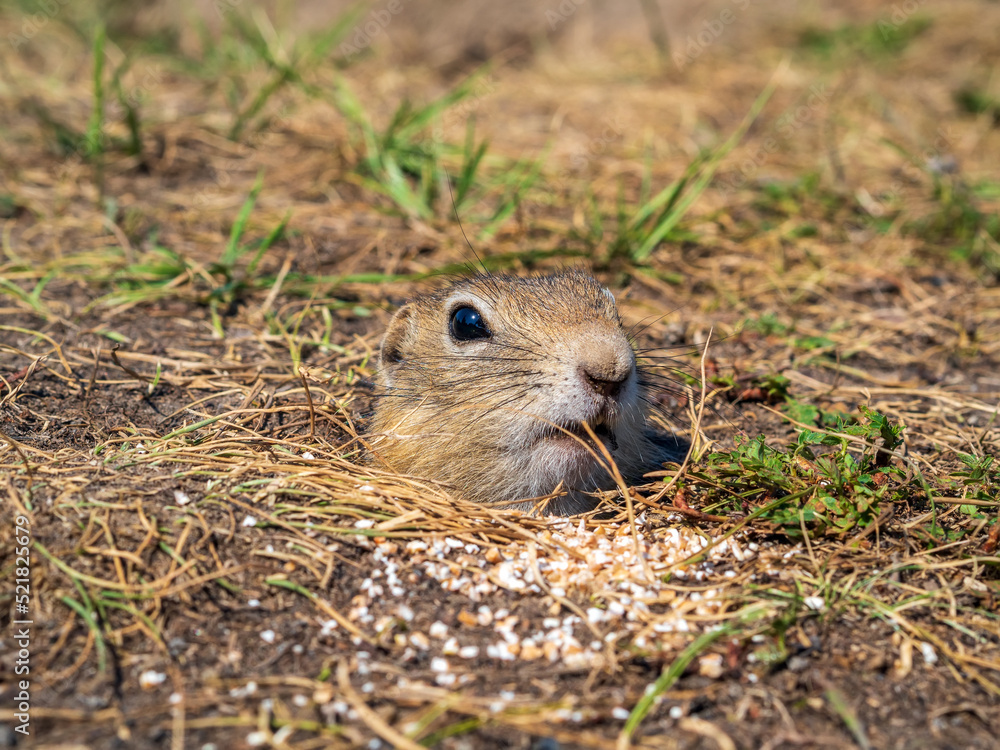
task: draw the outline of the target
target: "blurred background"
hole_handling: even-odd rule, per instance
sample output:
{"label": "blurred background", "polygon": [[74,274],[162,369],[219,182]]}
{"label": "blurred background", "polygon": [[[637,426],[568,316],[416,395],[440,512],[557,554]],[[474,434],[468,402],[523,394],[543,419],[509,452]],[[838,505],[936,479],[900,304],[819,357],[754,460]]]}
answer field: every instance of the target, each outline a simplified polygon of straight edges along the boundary
{"label": "blurred background", "polygon": [[[652,698],[650,685],[704,627],[723,637],[722,610],[700,609],[718,594],[747,648],[720,639],[713,670],[691,674],[645,726],[677,746],[849,745],[995,747],[989,712],[997,637],[995,562],[1000,346],[1000,1],[565,0],[325,2],[0,0],[0,455],[6,505],[33,502],[32,536],[46,553],[32,567],[37,736],[95,747],[269,746],[294,747],[377,747],[369,722],[443,748],[496,747],[621,747],[622,711]],[[382,590],[387,558],[354,541],[383,518],[390,542],[455,533],[454,515],[427,482],[372,471],[359,457],[379,336],[405,298],[479,268],[524,274],[583,266],[612,289],[653,382],[654,418],[696,446],[676,488],[652,473],[646,494],[669,490],[686,505],[749,521],[763,552],[689,580],[658,572],[654,611],[636,606],[592,651],[611,662],[561,661],[503,661],[486,656],[500,637],[490,626],[471,631],[483,651],[454,684],[428,676],[429,647],[403,635],[437,620],[477,622],[465,591],[431,582],[405,593],[413,623]],[[569,595],[589,609],[649,583],[650,570],[623,573],[616,563]],[[357,632],[374,646],[356,722],[329,683],[364,655]],[[499,591],[483,600],[528,634],[556,609]],[[521,538],[484,519],[474,539],[535,562],[536,533]],[[675,515],[643,528],[676,553]],[[691,630],[671,624],[672,609],[702,618]],[[575,633],[585,645],[598,633],[588,615]],[[400,551],[407,577],[425,559]],[[815,546],[800,546],[808,517]]]}
{"label": "blurred background", "polygon": [[[681,341],[711,322],[730,330],[783,304],[781,288],[807,284],[819,265],[831,304],[844,298],[874,256],[890,287],[925,265],[975,284],[995,285],[1000,269],[997,242],[1000,4],[983,0],[945,4],[726,0],[707,2],[564,0],[507,3],[386,0],[363,4],[232,0],[80,3],[48,0],[3,3],[0,55],[0,215],[6,220],[8,272],[28,284],[55,272],[35,298],[61,316],[171,297],[238,309],[243,291],[272,288],[280,273],[284,292],[348,300],[354,312],[409,294],[409,282],[470,258],[454,218],[458,216],[481,255],[515,271],[581,262],[648,303],[648,311],[683,310]],[[234,225],[253,242],[233,240]],[[57,292],[67,282],[78,300]]]}

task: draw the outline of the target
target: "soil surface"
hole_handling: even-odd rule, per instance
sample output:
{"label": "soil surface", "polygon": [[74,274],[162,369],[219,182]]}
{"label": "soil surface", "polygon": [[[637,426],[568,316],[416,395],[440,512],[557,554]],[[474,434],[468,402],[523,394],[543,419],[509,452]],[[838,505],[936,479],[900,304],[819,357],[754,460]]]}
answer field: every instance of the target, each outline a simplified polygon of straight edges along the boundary
{"label": "soil surface", "polygon": [[[204,26],[179,29],[170,4],[108,5],[105,78],[122,64],[123,99],[108,87],[100,158],[85,146],[93,102],[93,20],[75,9],[12,11],[1,20],[0,241],[0,747],[305,748],[997,748],[1000,734],[1000,476],[994,463],[972,480],[961,456],[1000,458],[1000,90],[1000,6],[987,2],[884,4],[681,3],[655,14],[649,4],[566,3],[501,10],[496,4],[377,3],[348,25],[342,42],[292,75],[301,41],[344,18],[345,8],[225,2],[187,8]],[[582,266],[612,288],[643,357],[659,424],[703,448],[627,493],[607,492],[597,514],[553,520],[467,504],[429,477],[400,476],[364,458],[375,350],[392,312],[410,296],[479,266],[525,275]],[[892,487],[870,522],[804,535],[756,512],[781,495],[730,489],[707,456],[759,435],[784,451],[808,428],[798,404],[821,414],[857,415],[862,404],[905,426]],[[488,144],[474,200],[459,204],[460,228],[442,184],[427,213],[401,204],[335,92],[346,81],[378,134],[386,132],[399,105],[445,96],[475,72],[472,88],[432,125],[451,175],[460,174],[468,122]],[[744,125],[749,127],[667,238],[642,258],[625,227],[642,204]],[[135,103],[142,127],[130,147],[127,101]],[[528,163],[540,165],[518,194],[513,176]],[[751,125],[748,113],[770,84],[774,93]]]}

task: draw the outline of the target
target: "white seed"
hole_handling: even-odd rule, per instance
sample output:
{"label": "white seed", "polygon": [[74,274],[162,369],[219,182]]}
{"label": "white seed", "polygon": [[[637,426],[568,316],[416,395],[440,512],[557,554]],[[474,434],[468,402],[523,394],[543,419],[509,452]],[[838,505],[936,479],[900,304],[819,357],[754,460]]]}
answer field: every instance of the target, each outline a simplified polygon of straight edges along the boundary
{"label": "white seed", "polygon": [[457,676],[452,673],[440,673],[435,676],[435,682],[442,687],[447,687],[454,684]]}
{"label": "white seed", "polygon": [[806,607],[814,611],[821,612],[825,610],[825,602],[823,598],[819,596],[809,596],[802,599]]}
{"label": "white seed", "polygon": [[430,661],[430,669],[435,672],[446,672],[450,671],[450,665],[446,659],[440,657],[436,657]]}
{"label": "white seed", "polygon": [[934,648],[930,643],[924,642],[920,642],[919,649],[925,661],[928,665],[933,665],[938,661],[938,657]]}
{"label": "white seed", "polygon": [[167,674],[151,670],[146,670],[139,675],[139,685],[144,689],[148,689],[162,684],[167,678]]}

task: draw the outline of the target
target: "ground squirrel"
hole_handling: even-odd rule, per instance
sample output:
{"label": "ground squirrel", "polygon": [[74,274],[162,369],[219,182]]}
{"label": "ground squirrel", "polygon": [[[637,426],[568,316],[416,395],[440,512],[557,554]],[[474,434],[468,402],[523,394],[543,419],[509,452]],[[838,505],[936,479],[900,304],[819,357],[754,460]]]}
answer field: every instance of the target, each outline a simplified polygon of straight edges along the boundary
{"label": "ground squirrel", "polygon": [[563,515],[591,510],[597,502],[587,492],[614,487],[615,481],[583,443],[589,442],[582,423],[586,421],[610,452],[624,477],[638,478],[670,456],[668,447],[651,436],[647,424],[646,401],[634,350],[623,328],[613,294],[591,276],[578,270],[527,278],[485,273],[459,280],[441,290],[414,299],[399,310],[392,319],[380,345],[374,414],[370,424],[374,459],[395,471],[430,478],[452,485],[460,496],[478,502],[510,502],[513,507],[531,508],[532,503],[517,502],[551,493],[561,482],[566,494],[547,505],[546,512]]}

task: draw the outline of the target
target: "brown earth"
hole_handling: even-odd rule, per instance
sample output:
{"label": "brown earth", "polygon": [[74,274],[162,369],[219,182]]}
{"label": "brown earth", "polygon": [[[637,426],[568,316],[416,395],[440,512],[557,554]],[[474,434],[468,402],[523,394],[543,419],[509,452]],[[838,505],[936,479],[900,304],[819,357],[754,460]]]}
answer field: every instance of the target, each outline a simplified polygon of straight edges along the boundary
{"label": "brown earth", "polygon": [[[664,14],[671,52],[658,56],[639,3],[455,11],[415,0],[376,35],[370,55],[316,64],[303,88],[281,87],[235,141],[228,128],[272,72],[238,57],[210,65],[203,38],[181,29],[173,51],[138,51],[124,82],[142,102],[141,152],[109,147],[102,164],[60,144],[57,122],[85,131],[92,101],[90,48],[56,16],[19,45],[26,17],[14,11],[0,22],[3,109],[0,122],[0,578],[0,747],[115,747],[768,748],[802,747],[995,748],[1000,730],[1000,639],[996,493],[972,508],[956,479],[961,454],[1000,456],[1000,254],[985,219],[962,238],[963,208],[995,217],[1000,199],[998,109],[971,114],[956,104],[955,92],[976,85],[997,101],[1000,6],[986,2],[898,5],[682,4]],[[664,486],[659,476],[626,499],[610,492],[601,512],[579,526],[464,505],[428,478],[399,477],[360,461],[375,346],[393,308],[454,264],[476,265],[442,194],[431,217],[407,216],[358,171],[363,149],[328,94],[343,75],[381,128],[403,100],[426,101],[452,89],[484,60],[494,61],[468,98],[443,115],[441,138],[461,145],[469,118],[489,144],[484,175],[497,180],[516,158],[543,158],[541,176],[495,233],[481,234],[501,192],[486,193],[460,217],[479,257],[519,274],[579,264],[613,287],[640,346],[698,379],[701,349],[711,335],[707,368],[730,381],[696,420],[697,391],[681,391],[678,373],[649,361],[673,385],[660,399],[665,424],[730,451],[737,436],[764,434],[775,447],[794,443],[797,427],[752,391],[779,373],[797,402],[850,414],[863,403],[906,425],[905,473],[925,476],[927,489],[886,504],[873,525],[803,541],[748,517],[758,496],[720,522],[685,519],[674,505],[643,505]],[[734,131],[773,76],[775,95],[672,236],[643,262],[612,251],[618,193],[636,207],[647,162],[654,192]],[[16,516],[30,519],[30,737],[15,732],[17,708]],[[258,242],[290,213],[289,226],[251,273],[244,257],[230,280],[218,266],[236,218],[259,173],[265,176],[245,237]],[[153,2],[133,15],[111,17],[110,66],[137,40],[176,22]],[[306,7],[271,14],[281,44],[331,21],[341,10]],[[929,22],[898,51],[871,52],[865,33]],[[679,672],[629,735],[623,727],[649,686],[673,667]],[[208,4],[200,9],[221,49],[231,31]],[[128,138],[121,109],[108,102],[108,137]],[[689,477],[687,499],[696,509],[708,486]],[[184,270],[165,278],[155,269],[174,261]],[[703,455],[685,469],[707,477]],[[591,204],[606,216],[595,231]],[[182,60],[202,59],[203,76]]]}

